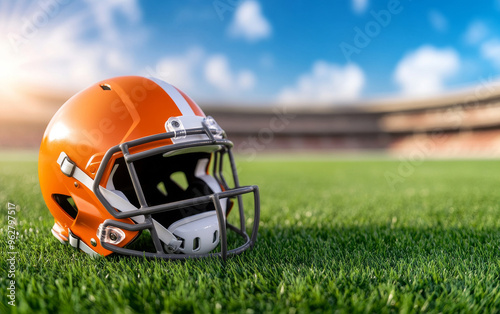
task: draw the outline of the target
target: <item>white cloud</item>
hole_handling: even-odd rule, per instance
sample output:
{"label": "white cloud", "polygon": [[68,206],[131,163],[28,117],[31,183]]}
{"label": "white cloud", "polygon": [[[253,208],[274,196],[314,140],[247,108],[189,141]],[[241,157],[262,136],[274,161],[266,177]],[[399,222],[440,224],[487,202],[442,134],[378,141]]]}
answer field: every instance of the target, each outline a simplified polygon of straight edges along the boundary
{"label": "white cloud", "polygon": [[[37,2],[24,8],[22,18],[14,16],[7,18],[9,22],[0,26],[0,31],[6,34],[18,64],[17,75],[10,80],[34,85],[51,86],[59,90],[79,90],[96,81],[107,77],[129,73],[134,70],[134,62],[131,50],[138,31],[144,30],[139,21],[141,14],[137,1],[133,0],[120,1],[116,0],[103,2],[92,0],[88,0],[84,3],[66,3],[58,4],[56,1],[50,11],[44,10]],[[49,22],[36,26],[36,19],[40,16],[45,16]],[[117,20],[117,15],[123,16],[129,26],[125,28]],[[17,11],[15,6],[1,13],[9,17],[9,10]],[[26,33],[27,28],[33,28],[33,32]],[[69,14],[61,14],[64,9]]]}
{"label": "white cloud", "polygon": [[469,25],[465,33],[464,38],[465,42],[468,44],[473,45],[478,44],[482,41],[487,37],[489,32],[488,28],[484,22],[480,21],[475,21],[470,24]]}
{"label": "white cloud", "polygon": [[358,99],[365,82],[365,77],[361,68],[354,64],[349,64],[343,67],[335,64],[331,64],[324,61],[316,61],[313,66],[311,72],[301,75],[293,87],[287,87],[282,90],[278,96],[278,101],[286,103],[304,103],[319,102],[323,103],[337,101],[346,101]]}
{"label": "white cloud", "polygon": [[252,71],[245,69],[237,71],[231,68],[228,58],[222,54],[217,54],[209,55],[201,47],[192,47],[184,53],[176,55],[168,55],[161,58],[157,63],[155,68],[146,68],[143,75],[156,77],[166,81],[180,88],[189,94],[194,95],[203,90],[208,93],[207,89],[209,84],[213,93],[213,87],[227,95],[236,92],[241,92],[253,89],[256,83],[256,77]]}
{"label": "white cloud", "polygon": [[255,85],[256,79],[252,71],[247,70],[243,70],[237,74],[237,85],[240,89],[244,90],[248,90],[252,89]]}
{"label": "white cloud", "polygon": [[0,33],[5,35],[0,40],[0,92],[0,116],[29,120],[49,119],[52,111],[47,109],[47,100],[43,97],[33,97],[33,93],[56,94],[64,97],[102,79],[114,76],[128,74],[136,70],[132,51],[142,37],[137,35],[146,33],[140,19],[140,10],[136,0],[114,1],[104,3],[90,0],[85,2],[62,1],[22,2],[4,3],[0,15]]}
{"label": "white cloud", "polygon": [[182,89],[188,90],[196,86],[197,71],[203,62],[204,54],[203,49],[196,47],[189,49],[184,55],[170,56],[166,56],[158,61],[155,71],[147,71],[152,73],[147,73],[147,75],[156,77],[164,80]]}
{"label": "white cloud", "polygon": [[232,74],[231,74],[228,63],[227,58],[221,55],[217,55],[210,58],[206,63],[204,71],[206,80],[214,86],[222,90],[230,90],[233,82]]}
{"label": "white cloud", "polygon": [[431,10],[428,15],[429,20],[432,26],[436,31],[441,32],[446,32],[448,28],[448,22],[446,18],[443,14],[436,10]]}
{"label": "white cloud", "polygon": [[254,87],[256,80],[254,74],[248,70],[243,70],[237,73],[233,73],[226,56],[219,54],[209,57],[204,66],[204,71],[205,79],[212,85],[222,91],[228,92],[242,90],[249,90]]}
{"label": "white cloud", "polygon": [[460,63],[459,56],[456,51],[450,48],[444,49],[438,49],[431,46],[423,46],[418,49],[404,56],[398,64],[394,73],[394,79],[401,88],[402,92],[409,95],[417,96],[433,94],[442,91],[444,88],[445,80],[449,78],[458,71]]}
{"label": "white cloud", "polygon": [[238,6],[231,23],[229,27],[229,34],[234,37],[241,37],[251,41],[255,41],[270,37],[272,30],[271,25],[267,19],[263,16],[260,4],[254,0],[246,0]]}
{"label": "white cloud", "polygon": [[498,39],[492,39],[482,44],[480,49],[482,57],[493,63],[496,67],[500,68],[500,40]]}
{"label": "white cloud", "polygon": [[352,7],[355,13],[357,14],[361,14],[365,12],[368,6],[368,0],[352,0]]}
{"label": "white cloud", "polygon": [[120,32],[115,23],[115,18],[117,14],[123,16],[127,22],[135,24],[141,19],[141,11],[136,0],[110,0],[106,1],[96,0],[85,0],[95,18],[95,22],[99,28],[103,37],[108,40],[114,41],[119,39]]}

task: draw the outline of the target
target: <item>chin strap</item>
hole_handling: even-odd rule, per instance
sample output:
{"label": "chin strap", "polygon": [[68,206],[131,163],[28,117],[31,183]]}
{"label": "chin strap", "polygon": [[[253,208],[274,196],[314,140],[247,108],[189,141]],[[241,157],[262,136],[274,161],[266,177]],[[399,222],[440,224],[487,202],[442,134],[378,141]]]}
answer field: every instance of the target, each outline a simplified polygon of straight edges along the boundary
{"label": "chin strap", "polygon": [[182,243],[182,241],[180,240],[171,232],[162,225],[155,220],[153,218],[152,220],[159,238],[165,244],[164,249],[169,253],[174,253],[178,250]]}
{"label": "chin strap", "polygon": [[[65,152],[61,152],[58,158],[57,162],[59,165],[62,173],[77,180],[91,191],[93,191],[94,180],[90,177],[82,170],[69,158]],[[123,197],[112,191],[101,186],[98,186],[101,192],[111,206],[123,212],[139,210],[132,204],[131,204],[122,193]],[[173,253],[181,245],[182,241],[178,240],[171,232],[160,224],[156,220],[152,219],[160,239],[165,245],[166,250]],[[83,242],[70,231],[70,244],[75,247],[79,248],[83,251],[91,255],[93,255],[88,251],[98,254]],[[130,218],[137,223],[141,223],[145,222],[144,215],[136,216]],[[73,235],[76,240],[71,241],[71,235]],[[72,244],[74,243],[80,247],[78,247]],[[81,248],[83,244],[85,247]]]}

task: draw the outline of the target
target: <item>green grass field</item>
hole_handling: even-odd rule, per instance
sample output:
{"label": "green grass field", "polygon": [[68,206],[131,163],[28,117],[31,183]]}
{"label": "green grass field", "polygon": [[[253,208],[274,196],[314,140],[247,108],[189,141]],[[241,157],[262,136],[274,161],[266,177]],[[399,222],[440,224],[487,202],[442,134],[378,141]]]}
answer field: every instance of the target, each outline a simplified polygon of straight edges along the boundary
{"label": "green grass field", "polygon": [[[325,157],[305,158],[261,158],[251,162],[239,159],[242,184],[258,184],[261,190],[262,214],[258,242],[254,249],[223,263],[218,259],[192,260],[177,262],[136,258],[104,258],[96,260],[59,243],[50,232],[53,221],[41,198],[34,159],[8,156],[0,162],[1,237],[2,241],[0,312],[41,313],[103,312],[107,313],[164,312],[284,312],[496,312],[500,311],[500,162],[492,160],[470,161],[426,161],[403,173],[406,177],[397,176],[398,171],[404,169],[400,161],[383,159],[351,161],[331,160]],[[7,255],[7,202],[18,204],[17,223],[16,307],[8,306]],[[398,180],[389,184],[386,178],[388,173],[394,174]]]}

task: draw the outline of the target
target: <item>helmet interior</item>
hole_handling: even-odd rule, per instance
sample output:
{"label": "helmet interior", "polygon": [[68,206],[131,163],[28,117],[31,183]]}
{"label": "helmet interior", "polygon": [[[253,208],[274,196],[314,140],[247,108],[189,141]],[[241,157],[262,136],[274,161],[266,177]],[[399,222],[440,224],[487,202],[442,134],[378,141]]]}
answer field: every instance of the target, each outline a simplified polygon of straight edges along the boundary
{"label": "helmet interior", "polygon": [[[165,157],[161,154],[152,156],[138,160],[133,163],[148,206],[154,206],[211,194],[220,191],[220,187],[215,187],[213,183],[206,180],[208,165],[211,157],[210,153],[197,152],[192,153]],[[126,164],[122,156],[115,161],[111,175],[106,188],[122,192],[126,199],[136,207],[141,207]],[[212,203],[195,205],[152,215],[154,219],[166,227],[183,218],[216,209]]]}

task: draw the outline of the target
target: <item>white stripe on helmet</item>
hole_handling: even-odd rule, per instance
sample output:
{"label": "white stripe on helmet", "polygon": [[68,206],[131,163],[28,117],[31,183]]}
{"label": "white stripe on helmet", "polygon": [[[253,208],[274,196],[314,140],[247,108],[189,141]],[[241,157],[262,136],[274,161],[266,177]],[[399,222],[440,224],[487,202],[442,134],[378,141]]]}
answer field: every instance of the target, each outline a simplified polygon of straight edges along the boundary
{"label": "white stripe on helmet", "polygon": [[156,78],[148,78],[153,81],[163,89],[170,97],[175,103],[181,112],[183,116],[194,116],[195,114],[188,102],[185,99],[177,89],[173,86],[163,81]]}

